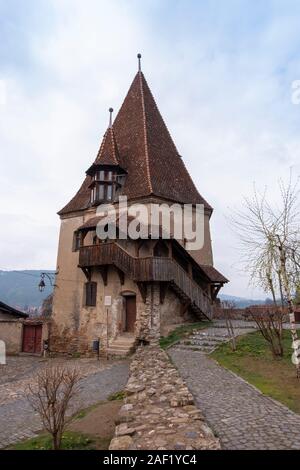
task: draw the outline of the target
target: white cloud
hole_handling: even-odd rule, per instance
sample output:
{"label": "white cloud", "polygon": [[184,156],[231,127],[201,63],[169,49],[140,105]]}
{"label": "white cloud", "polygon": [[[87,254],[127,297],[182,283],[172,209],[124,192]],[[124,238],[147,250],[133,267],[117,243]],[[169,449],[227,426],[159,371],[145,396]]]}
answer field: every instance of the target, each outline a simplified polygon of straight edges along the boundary
{"label": "white cloud", "polygon": [[4,108],[7,102],[7,92],[6,81],[0,79],[0,112],[2,111],[1,108]]}
{"label": "white cloud", "polygon": [[[5,114],[0,112],[0,214],[3,220],[9,220],[0,236],[1,246],[9,246],[1,252],[1,264],[8,268],[53,268],[56,262],[56,245],[59,221],[56,213],[77,191],[86,170],[94,158],[107,124],[109,107],[119,108],[137,68],[136,53],[143,52],[142,66],[153,93],[175,141],[199,190],[216,209],[212,217],[212,228],[215,264],[231,281],[226,291],[236,295],[251,295],[245,276],[239,272],[237,243],[226,220],[231,207],[239,205],[243,194],[251,194],[253,181],[262,187],[267,184],[273,189],[279,177],[287,176],[291,165],[299,174],[300,150],[299,124],[300,106],[291,105],[291,82],[300,78],[300,63],[297,57],[298,26],[299,14],[293,10],[272,11],[254,32],[246,29],[237,34],[231,23],[238,24],[239,16],[226,15],[223,10],[213,15],[198,4],[187,10],[184,2],[177,2],[173,9],[167,12],[161,2],[52,0],[53,24],[43,32],[35,30],[28,32],[28,47],[33,76],[13,67],[0,76],[5,86]],[[27,226],[20,241],[20,224]],[[15,224],[6,214],[15,214]]]}

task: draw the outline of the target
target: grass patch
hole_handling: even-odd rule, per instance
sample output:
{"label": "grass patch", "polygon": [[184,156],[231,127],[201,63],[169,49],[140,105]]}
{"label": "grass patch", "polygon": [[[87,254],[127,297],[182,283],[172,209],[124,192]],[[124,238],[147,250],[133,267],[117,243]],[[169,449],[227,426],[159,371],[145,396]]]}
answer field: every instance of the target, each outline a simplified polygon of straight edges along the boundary
{"label": "grass patch", "polygon": [[[66,431],[63,436],[62,441],[62,449],[67,450],[94,450],[98,448],[96,440],[90,436],[76,432]],[[34,438],[18,443],[13,446],[8,449],[10,450],[52,450],[52,437],[48,434],[41,434]]]}
{"label": "grass patch", "polygon": [[[125,394],[122,390],[110,396],[110,400],[101,401],[82,410],[75,414],[70,422],[66,431],[63,436],[62,445],[62,449],[67,450],[108,450],[110,442],[114,434],[115,426],[115,421],[123,402],[119,398]],[[44,432],[33,438],[23,441],[6,449],[8,450],[52,450],[52,439],[49,433]]]}
{"label": "grass patch", "polygon": [[77,420],[83,419],[86,416],[92,411],[97,408],[97,407],[103,403],[106,403],[103,401],[101,401],[99,402],[81,410],[77,413],[74,415],[72,419]]}
{"label": "grass patch", "polygon": [[258,331],[242,336],[237,339],[237,351],[233,352],[228,342],[218,347],[211,355],[218,363],[236,373],[255,386],[263,393],[281,402],[297,413],[300,413],[300,381],[296,377],[296,372],[294,364],[291,361],[292,350],[291,345],[291,333],[285,329],[283,333],[284,355],[281,359],[274,359],[266,341]]}
{"label": "grass patch", "polygon": [[113,393],[107,397],[108,401],[124,400],[122,399],[124,399],[126,395],[125,391],[121,390],[123,391],[120,391]]}
{"label": "grass patch", "polygon": [[201,321],[203,322],[191,323],[180,326],[174,330],[168,335],[160,338],[160,345],[162,349],[165,349],[169,347],[177,342],[183,338],[191,334],[192,331],[195,330],[203,329],[209,326],[212,326],[212,322],[206,321]]}

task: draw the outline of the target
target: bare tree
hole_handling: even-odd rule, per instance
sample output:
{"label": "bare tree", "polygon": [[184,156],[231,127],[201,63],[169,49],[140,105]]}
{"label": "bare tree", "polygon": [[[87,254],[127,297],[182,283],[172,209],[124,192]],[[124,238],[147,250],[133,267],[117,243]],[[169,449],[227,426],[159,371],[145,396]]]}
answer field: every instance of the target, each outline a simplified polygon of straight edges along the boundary
{"label": "bare tree", "polygon": [[300,377],[300,352],[298,348],[298,340],[295,320],[293,298],[300,283],[300,228],[299,205],[299,189],[298,180],[294,184],[291,175],[287,185],[280,181],[279,186],[279,205],[269,203],[266,191],[261,195],[254,187],[254,196],[243,200],[244,204],[243,209],[235,212],[231,218],[231,222],[240,239],[243,256],[244,266],[249,272],[252,283],[263,288],[267,292],[271,293],[274,304],[278,309],[278,297],[280,301],[280,308],[287,302],[289,310],[290,327],[294,352],[294,360],[297,370],[297,377]]}
{"label": "bare tree", "polygon": [[274,357],[283,357],[283,345],[282,341],[283,323],[284,311],[280,309],[276,306],[269,305],[267,306],[258,306],[250,307],[246,308],[246,312],[255,322],[259,330],[263,336],[270,346],[272,353]]}
{"label": "bare tree", "polygon": [[232,301],[223,301],[221,304],[223,316],[224,316],[227,330],[231,345],[232,351],[236,351],[237,347],[233,324],[231,320],[235,318],[235,303]]}
{"label": "bare tree", "polygon": [[44,428],[51,434],[53,441],[53,449],[60,450],[63,433],[70,419],[67,413],[72,400],[77,394],[79,390],[79,384],[80,376],[78,370],[74,369],[57,366],[50,366],[38,372],[35,384],[29,386],[28,398],[32,407],[39,415],[42,421]]}

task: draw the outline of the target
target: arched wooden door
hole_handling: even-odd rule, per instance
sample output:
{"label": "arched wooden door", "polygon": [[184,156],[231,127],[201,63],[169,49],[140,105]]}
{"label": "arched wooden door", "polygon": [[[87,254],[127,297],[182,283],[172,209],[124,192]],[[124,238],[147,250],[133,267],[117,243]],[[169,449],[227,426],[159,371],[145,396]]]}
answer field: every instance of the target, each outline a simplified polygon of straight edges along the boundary
{"label": "arched wooden door", "polygon": [[133,333],[135,328],[136,314],[136,297],[135,295],[131,295],[129,296],[125,296],[125,331],[127,332],[131,332]]}

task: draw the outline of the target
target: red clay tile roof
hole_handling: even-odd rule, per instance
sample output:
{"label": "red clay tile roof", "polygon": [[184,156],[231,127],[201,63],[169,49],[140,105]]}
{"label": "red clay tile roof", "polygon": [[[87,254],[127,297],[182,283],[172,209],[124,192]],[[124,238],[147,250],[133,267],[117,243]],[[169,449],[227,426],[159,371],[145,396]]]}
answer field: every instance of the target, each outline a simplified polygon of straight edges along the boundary
{"label": "red clay tile roof", "polygon": [[208,265],[201,265],[203,264],[199,265],[204,272],[206,276],[210,279],[210,281],[218,283],[225,283],[229,282],[227,278],[224,276],[216,269],[212,266]]}
{"label": "red clay tile roof", "polygon": [[109,127],[104,135],[97,157],[94,164],[99,165],[101,164],[106,165],[119,165],[119,155],[118,148],[115,137],[113,128]]}
{"label": "red clay tile roof", "polygon": [[[76,230],[86,230],[95,229],[100,222],[104,219],[107,221],[107,216],[97,216],[92,218],[87,221]],[[127,222],[129,223],[136,218],[132,217],[134,216],[127,215]],[[119,215],[116,219],[116,224],[118,227],[120,217]],[[112,217],[111,221],[113,222],[114,220]]]}
{"label": "red clay tile roof", "polygon": [[[107,131],[95,162],[103,164],[118,164],[128,173],[121,193],[131,199],[153,195],[174,201],[184,203],[203,204],[207,209],[212,210],[212,208],[198,192],[179,154],[160,113],[142,72],[138,72],[135,77],[113,125],[113,132]],[[90,193],[89,186],[91,182],[91,177],[87,176],[81,188],[75,196],[58,214],[62,215],[89,207],[90,201]]]}

